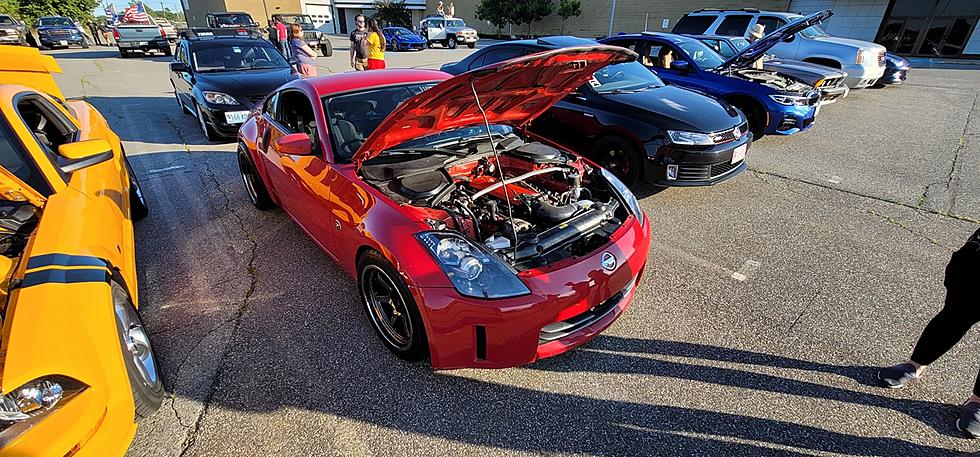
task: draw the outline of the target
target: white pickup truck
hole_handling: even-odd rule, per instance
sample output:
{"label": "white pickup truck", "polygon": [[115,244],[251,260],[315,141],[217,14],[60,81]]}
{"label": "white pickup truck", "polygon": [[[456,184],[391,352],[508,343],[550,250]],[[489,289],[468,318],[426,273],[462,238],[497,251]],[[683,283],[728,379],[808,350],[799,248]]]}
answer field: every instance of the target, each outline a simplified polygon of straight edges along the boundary
{"label": "white pickup truck", "polygon": [[114,30],[114,38],[122,58],[130,57],[134,52],[139,51],[147,55],[150,51],[159,52],[166,56],[171,56],[172,52],[170,46],[167,35],[162,27],[155,23],[151,18],[149,23],[130,23],[124,22],[116,26]]}
{"label": "white pickup truck", "polygon": [[[852,39],[830,36],[818,26],[814,25],[795,34],[787,41],[778,44],[767,52],[781,58],[798,60],[827,66],[839,69],[848,74],[844,83],[852,89],[864,88],[872,85],[883,76],[885,68],[885,48],[878,44]],[[763,25],[766,34],[802,17],[793,13],[762,11],[751,8],[731,10],[710,9],[706,8],[686,14],[675,25],[671,32],[681,34],[737,36],[748,36],[754,25],[759,24]],[[826,11],[828,19],[832,12]]]}

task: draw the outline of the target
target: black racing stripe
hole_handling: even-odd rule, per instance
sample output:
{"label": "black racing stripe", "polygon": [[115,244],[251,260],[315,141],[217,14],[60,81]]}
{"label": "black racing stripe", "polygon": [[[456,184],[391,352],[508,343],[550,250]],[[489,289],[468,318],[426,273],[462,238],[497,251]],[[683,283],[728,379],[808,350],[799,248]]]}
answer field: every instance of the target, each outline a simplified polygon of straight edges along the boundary
{"label": "black racing stripe", "polygon": [[51,269],[33,272],[26,274],[20,286],[24,288],[47,283],[73,283],[96,282],[107,282],[111,279],[111,274],[103,268],[97,269],[77,269],[71,270]]}
{"label": "black racing stripe", "polygon": [[61,254],[47,254],[31,257],[28,262],[27,269],[32,269],[40,267],[55,265],[62,266],[82,266],[103,267],[107,267],[107,262],[101,258],[88,256]]}

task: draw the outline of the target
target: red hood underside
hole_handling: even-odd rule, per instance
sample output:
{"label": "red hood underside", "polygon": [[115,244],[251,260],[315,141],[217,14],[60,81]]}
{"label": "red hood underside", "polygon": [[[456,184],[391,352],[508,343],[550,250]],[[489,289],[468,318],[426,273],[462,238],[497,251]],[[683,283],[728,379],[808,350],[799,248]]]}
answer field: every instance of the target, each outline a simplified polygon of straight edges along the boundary
{"label": "red hood underside", "polygon": [[537,53],[475,70],[455,76],[408,100],[395,109],[372,133],[353,156],[354,163],[359,167],[363,162],[378,156],[385,150],[409,140],[451,129],[484,124],[484,119],[480,112],[473,94],[474,88],[490,124],[505,124],[518,127],[528,123],[588,80],[594,72],[607,65],[635,60],[636,54],[624,48],[604,45],[573,47]]}

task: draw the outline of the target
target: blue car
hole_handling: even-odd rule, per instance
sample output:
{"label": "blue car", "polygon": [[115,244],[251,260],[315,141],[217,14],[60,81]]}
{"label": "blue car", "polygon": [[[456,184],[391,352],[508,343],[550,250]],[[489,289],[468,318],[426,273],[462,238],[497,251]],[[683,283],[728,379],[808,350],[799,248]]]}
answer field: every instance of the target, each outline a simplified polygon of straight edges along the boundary
{"label": "blue car", "polygon": [[66,48],[72,45],[78,45],[84,48],[88,48],[89,44],[81,31],[70,18],[64,17],[49,16],[37,18],[36,27],[38,34],[38,43],[41,48],[51,48],[62,47]]}
{"label": "blue car", "polygon": [[663,33],[624,34],[604,39],[599,42],[629,48],[639,54],[641,63],[669,83],[698,90],[728,102],[740,109],[748,119],[750,130],[756,139],[768,134],[789,135],[808,129],[812,126],[820,106],[820,92],[811,85],[797,78],[756,67],[754,63],[775,45],[799,31],[824,19],[821,12],[783,26],[727,59],[699,40],[682,35]]}
{"label": "blue car", "polygon": [[877,81],[876,85],[880,87],[886,85],[896,85],[904,82],[911,68],[911,64],[908,59],[892,53],[886,53],[886,68],[883,76]]}
{"label": "blue car", "polygon": [[386,41],[386,49],[392,51],[415,50],[422,50],[426,48],[426,40],[419,35],[403,27],[388,27],[381,29]]}

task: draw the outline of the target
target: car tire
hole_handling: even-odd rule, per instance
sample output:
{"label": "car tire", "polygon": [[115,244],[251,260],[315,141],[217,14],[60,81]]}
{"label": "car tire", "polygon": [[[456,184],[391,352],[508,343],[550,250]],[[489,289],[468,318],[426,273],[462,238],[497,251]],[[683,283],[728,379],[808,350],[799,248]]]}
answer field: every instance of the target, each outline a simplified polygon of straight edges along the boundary
{"label": "car tire", "polygon": [[427,40],[426,41],[426,48],[432,48],[433,43],[431,41]]}
{"label": "car tire", "polygon": [[[358,288],[370,322],[383,345],[400,358],[410,361],[420,360],[428,354],[428,344],[424,324],[417,305],[401,276],[386,258],[374,251],[368,251],[359,258],[357,263],[358,279]],[[391,313],[387,312],[390,306]]]}
{"label": "car tire", "polygon": [[126,51],[119,51],[120,57],[121,58],[125,59],[130,57],[130,53]]}
{"label": "car tire", "polygon": [[477,43],[470,43],[466,45],[468,46],[467,47],[471,49],[474,49],[476,44]]}
{"label": "car tire", "polygon": [[625,184],[630,187],[637,185],[643,176],[644,161],[634,145],[624,138],[617,136],[607,136],[600,139],[593,144],[589,154],[590,159],[615,175]]}
{"label": "car tire", "polygon": [[129,182],[130,208],[130,217],[133,222],[139,221],[145,219],[149,214],[149,208],[137,177],[127,157],[124,156],[124,164],[127,170]]}
{"label": "car tire", "polygon": [[333,53],[332,44],[328,41],[326,42],[321,44],[320,49],[323,56],[324,57],[331,57]]}
{"label": "car tire", "polygon": [[238,159],[239,167],[246,193],[253,205],[260,210],[268,210],[277,206],[272,200],[265,185],[260,176],[255,165],[250,157],[247,148],[243,145],[239,143],[238,150]]}
{"label": "car tire", "polygon": [[452,36],[448,38],[446,42],[447,44],[446,46],[450,49],[455,49],[457,46],[457,42],[455,37]]}
{"label": "car tire", "polygon": [[165,49],[162,49],[163,55],[166,56],[171,56],[173,55],[172,51],[168,45]]}
{"label": "car tire", "polygon": [[88,49],[90,46],[87,40],[85,39],[83,39],[80,45],[83,49]]}
{"label": "car tire", "polygon": [[128,293],[119,281],[114,278],[110,282],[112,293],[116,322],[124,363],[129,379],[134,402],[136,418],[147,418],[161,406],[165,393],[164,385],[154,351],[139,312],[133,304]]}
{"label": "car tire", "polygon": [[767,117],[763,108],[755,101],[739,99],[740,100],[734,100],[730,103],[741,111],[747,119],[749,130],[753,135],[753,141],[757,140],[765,135],[765,132],[768,126],[763,122]]}
{"label": "car tire", "polygon": [[204,134],[206,139],[210,141],[217,141],[219,138],[219,136],[215,130],[207,123],[206,118],[200,106],[195,104],[195,112],[198,122],[199,126]]}

